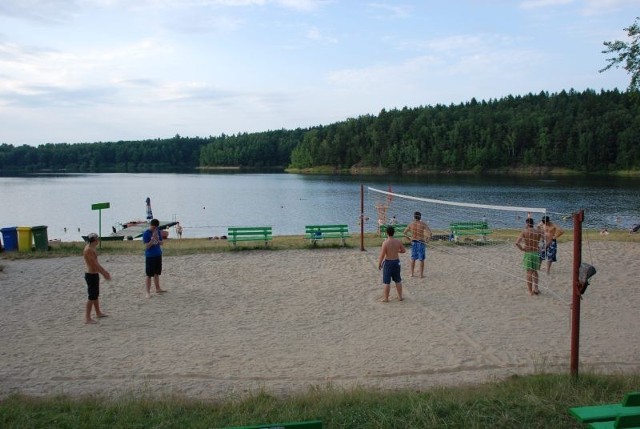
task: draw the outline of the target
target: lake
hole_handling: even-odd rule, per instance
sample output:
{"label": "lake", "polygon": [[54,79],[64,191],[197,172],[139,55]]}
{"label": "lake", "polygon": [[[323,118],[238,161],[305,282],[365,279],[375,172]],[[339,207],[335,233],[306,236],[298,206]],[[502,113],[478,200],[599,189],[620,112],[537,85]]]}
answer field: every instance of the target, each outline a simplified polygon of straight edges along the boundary
{"label": "lake", "polygon": [[[625,229],[640,221],[640,178],[561,178],[459,177],[455,176],[413,177],[306,175],[280,173],[254,174],[237,173],[155,174],[113,174],[96,174],[38,175],[25,177],[0,177],[0,227],[47,225],[48,238],[75,242],[89,232],[98,230],[98,211],[90,210],[93,203],[110,202],[110,208],[102,211],[102,234],[107,236],[118,223],[146,218],[146,197],[150,198],[154,217],[163,220],[177,220],[184,226],[184,238],[224,236],[228,226],[272,225],[274,235],[303,234],[305,224],[347,223],[352,231],[359,231],[358,221],[360,214],[360,185],[365,187],[365,215],[375,220],[376,211],[367,187],[372,187],[420,197],[482,204],[541,207],[558,216],[585,209],[585,226],[594,228]],[[397,216],[410,216],[408,205]],[[375,231],[375,221],[367,224],[367,230]]]}

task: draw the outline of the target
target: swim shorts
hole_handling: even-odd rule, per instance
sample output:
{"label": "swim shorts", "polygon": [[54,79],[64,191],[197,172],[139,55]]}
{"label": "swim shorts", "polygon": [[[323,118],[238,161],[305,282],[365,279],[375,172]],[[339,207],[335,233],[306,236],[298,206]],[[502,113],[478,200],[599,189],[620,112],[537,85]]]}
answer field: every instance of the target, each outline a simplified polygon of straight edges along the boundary
{"label": "swim shorts", "polygon": [[402,282],[400,273],[401,273],[400,259],[394,260],[385,260],[383,263],[383,284],[386,285],[390,284],[392,280],[397,284]]}
{"label": "swim shorts", "polygon": [[162,269],[162,256],[153,256],[151,257],[146,257],[145,264],[145,271],[147,277],[154,277],[157,273],[157,275],[161,275]]}
{"label": "swim shorts", "polygon": [[418,260],[422,261],[425,260],[426,254],[426,245],[423,241],[413,240],[412,239],[411,245],[412,243],[411,252],[411,259],[414,260]]}
{"label": "swim shorts", "polygon": [[557,261],[556,257],[557,253],[557,242],[554,238],[554,240],[552,240],[548,248],[543,248],[540,253],[540,258],[543,260],[547,260],[552,262],[556,262]]}
{"label": "swim shorts", "polygon": [[533,252],[525,252],[523,259],[523,266],[525,270],[533,270],[537,271],[540,267],[541,261],[539,253],[535,251]]}
{"label": "swim shorts", "polygon": [[99,296],[99,273],[85,273],[85,280],[87,285],[88,295],[88,300],[97,300]]}

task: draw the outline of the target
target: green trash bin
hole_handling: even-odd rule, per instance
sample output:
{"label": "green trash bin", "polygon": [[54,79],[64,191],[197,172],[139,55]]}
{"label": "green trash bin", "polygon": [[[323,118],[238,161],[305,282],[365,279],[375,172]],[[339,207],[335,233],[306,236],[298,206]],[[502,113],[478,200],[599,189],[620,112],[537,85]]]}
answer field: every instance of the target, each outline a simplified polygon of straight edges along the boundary
{"label": "green trash bin", "polygon": [[47,226],[32,226],[31,229],[32,230],[35,249],[39,251],[45,251],[49,250],[48,241]]}
{"label": "green trash bin", "polygon": [[18,251],[23,252],[27,252],[32,250],[32,240],[33,236],[32,234],[31,227],[20,226],[15,229],[17,229],[18,247]]}

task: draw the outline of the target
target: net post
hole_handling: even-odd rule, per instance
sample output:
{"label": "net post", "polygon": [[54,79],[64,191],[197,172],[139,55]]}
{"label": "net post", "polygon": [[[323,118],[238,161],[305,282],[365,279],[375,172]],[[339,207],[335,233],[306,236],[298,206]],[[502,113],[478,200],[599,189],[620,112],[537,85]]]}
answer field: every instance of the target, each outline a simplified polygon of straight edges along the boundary
{"label": "net post", "polygon": [[360,191],[360,244],[360,249],[361,251],[365,251],[364,244],[364,186],[365,185],[361,184]]}
{"label": "net post", "polygon": [[573,249],[573,263],[572,298],[572,320],[571,325],[572,329],[571,338],[571,346],[570,365],[571,375],[574,380],[578,379],[579,356],[580,317],[580,307],[581,295],[579,289],[579,271],[581,263],[582,233],[582,223],[584,220],[584,209],[578,212],[573,214],[573,238],[574,242]]}

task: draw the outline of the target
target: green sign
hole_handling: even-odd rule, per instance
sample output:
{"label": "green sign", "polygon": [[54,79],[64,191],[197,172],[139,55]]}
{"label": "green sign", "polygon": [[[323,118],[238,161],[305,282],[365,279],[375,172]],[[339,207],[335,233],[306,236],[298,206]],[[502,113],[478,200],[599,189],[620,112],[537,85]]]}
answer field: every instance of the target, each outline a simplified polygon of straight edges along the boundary
{"label": "green sign", "polygon": [[106,202],[102,203],[96,203],[91,205],[92,210],[100,210],[110,208],[110,204],[109,202]]}

